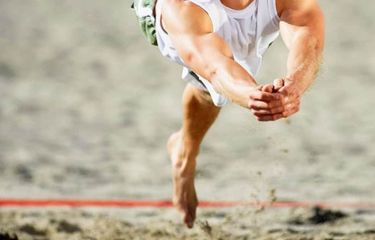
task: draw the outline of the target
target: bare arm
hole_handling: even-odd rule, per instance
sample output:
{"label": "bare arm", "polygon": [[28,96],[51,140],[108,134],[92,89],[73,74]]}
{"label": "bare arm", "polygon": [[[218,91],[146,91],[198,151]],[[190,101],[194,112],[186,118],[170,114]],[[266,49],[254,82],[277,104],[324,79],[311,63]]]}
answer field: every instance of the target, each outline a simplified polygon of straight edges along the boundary
{"label": "bare arm", "polygon": [[282,4],[284,9],[281,14],[281,21],[280,28],[283,39],[289,50],[289,54],[287,64],[287,74],[286,81],[292,81],[297,87],[301,95],[307,89],[315,79],[319,69],[324,45],[324,16],[316,0],[306,0],[302,1],[298,0],[284,0]]}
{"label": "bare arm", "polygon": [[231,50],[224,40],[213,32],[213,27],[210,19],[208,15],[204,10],[192,3],[181,0],[167,0],[163,7],[162,13],[164,26],[179,54],[186,64],[195,72],[202,76],[213,84],[215,90],[224,95],[239,105],[245,107],[250,108],[253,106],[261,106],[271,109],[281,105],[281,94],[273,94],[261,91],[257,89],[257,84],[251,75],[237,63],[233,60],[233,56]]}
{"label": "bare arm", "polygon": [[[282,115],[286,118],[299,111],[301,95],[305,92],[315,79],[319,69],[323,51],[325,35],[324,30],[324,16],[316,0],[278,0],[278,9],[281,14],[281,21],[280,26],[281,34],[285,43],[289,50],[287,65],[287,75],[285,78],[276,80],[274,84],[278,86],[278,90],[283,96],[283,107]],[[253,113],[256,115],[269,114],[267,111],[260,111]],[[264,117],[264,119],[273,120],[273,114]]]}

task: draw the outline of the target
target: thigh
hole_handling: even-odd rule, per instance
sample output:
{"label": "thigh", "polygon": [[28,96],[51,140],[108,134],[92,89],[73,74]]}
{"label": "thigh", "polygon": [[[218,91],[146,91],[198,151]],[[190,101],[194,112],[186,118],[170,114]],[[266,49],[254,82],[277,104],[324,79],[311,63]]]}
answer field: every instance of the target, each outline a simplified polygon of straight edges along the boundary
{"label": "thigh", "polygon": [[185,140],[190,141],[199,145],[205,134],[209,128],[213,123],[217,117],[220,111],[220,107],[214,105],[210,96],[208,93],[191,85],[192,84],[187,84],[183,96],[183,133]]}

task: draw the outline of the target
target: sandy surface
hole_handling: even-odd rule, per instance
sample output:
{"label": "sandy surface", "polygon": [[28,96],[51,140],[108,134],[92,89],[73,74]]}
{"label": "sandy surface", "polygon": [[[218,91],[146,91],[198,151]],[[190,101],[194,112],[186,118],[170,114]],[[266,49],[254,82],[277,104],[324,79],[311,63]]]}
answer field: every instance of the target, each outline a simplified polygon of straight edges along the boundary
{"label": "sandy surface", "polygon": [[209,240],[214,239],[232,240],[237,239],[243,240],[248,239],[277,239],[300,240],[304,239],[325,240],[331,239],[336,240],[375,240],[375,211],[327,212],[317,214],[312,210],[295,209],[291,210],[271,210],[259,212],[242,208],[229,210],[201,210],[195,229],[188,230],[180,224],[176,223],[173,217],[175,210],[157,210],[153,209],[112,211],[107,210],[103,212],[76,209],[72,210],[27,210],[3,211],[0,215],[0,223],[4,232],[10,233],[10,237],[17,235],[21,239],[38,239],[42,240],[53,239],[99,239],[103,240],[124,239],[187,239],[198,240],[205,239]]}
{"label": "sandy surface", "polygon": [[[181,119],[180,99],[184,84],[179,78],[180,68],[161,58],[156,48],[149,47],[140,34],[132,12],[128,9],[129,1],[58,0],[44,1],[0,0],[0,198],[74,198],[115,199],[169,199],[171,193],[170,166],[165,149],[165,142],[169,134],[179,128]],[[327,18],[327,47],[322,72],[318,80],[304,98],[301,112],[290,120],[264,124],[256,122],[247,111],[233,105],[227,106],[206,138],[199,161],[197,180],[197,189],[201,199],[214,200],[267,200],[269,191],[276,188],[278,200],[350,202],[375,202],[375,113],[373,109],[375,86],[375,58],[373,53],[375,37],[374,5],[364,0],[354,1],[321,1]],[[174,210],[103,210],[99,213],[93,209],[16,209],[2,208],[0,212],[0,231],[19,234],[20,239],[148,239],[199,239],[210,238],[199,226],[189,232],[181,226]],[[233,239],[374,239],[375,212],[352,210],[346,218],[320,225],[303,222],[296,225],[291,223],[298,211],[307,219],[311,214],[310,210],[269,210],[255,216],[250,209],[201,210],[198,217],[201,222],[208,221],[213,231],[211,238]],[[263,84],[284,74],[286,50],[279,41],[266,55],[263,69],[257,80]]]}

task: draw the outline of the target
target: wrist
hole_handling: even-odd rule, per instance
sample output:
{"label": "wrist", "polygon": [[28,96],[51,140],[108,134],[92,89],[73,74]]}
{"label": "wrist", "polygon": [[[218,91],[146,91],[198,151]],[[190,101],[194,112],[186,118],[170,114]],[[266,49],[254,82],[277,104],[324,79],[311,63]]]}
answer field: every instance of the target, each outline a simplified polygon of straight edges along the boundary
{"label": "wrist", "polygon": [[283,80],[285,81],[285,86],[293,86],[293,88],[300,96],[307,90],[308,86],[301,81],[291,77],[287,77]]}

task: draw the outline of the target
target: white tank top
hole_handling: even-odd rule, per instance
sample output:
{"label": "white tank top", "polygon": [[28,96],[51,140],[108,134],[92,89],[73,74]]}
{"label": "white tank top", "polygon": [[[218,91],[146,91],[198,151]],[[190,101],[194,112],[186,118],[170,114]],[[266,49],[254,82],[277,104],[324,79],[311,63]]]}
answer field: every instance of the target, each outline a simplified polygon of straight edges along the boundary
{"label": "white tank top", "polygon": [[[229,8],[222,4],[220,0],[187,0],[197,5],[207,12],[213,24],[213,31],[224,39],[231,49],[235,60],[238,63],[253,76],[257,74],[261,65],[263,55],[270,45],[279,36],[279,18],[276,7],[276,0],[255,0],[248,6],[244,9],[240,10],[236,10]],[[184,66],[182,78],[186,80],[191,80],[192,76],[189,72],[188,68],[178,54],[169,37],[162,27],[161,22],[161,7],[164,0],[158,0],[156,8],[156,31],[158,46],[163,56],[168,58],[175,62]]]}

